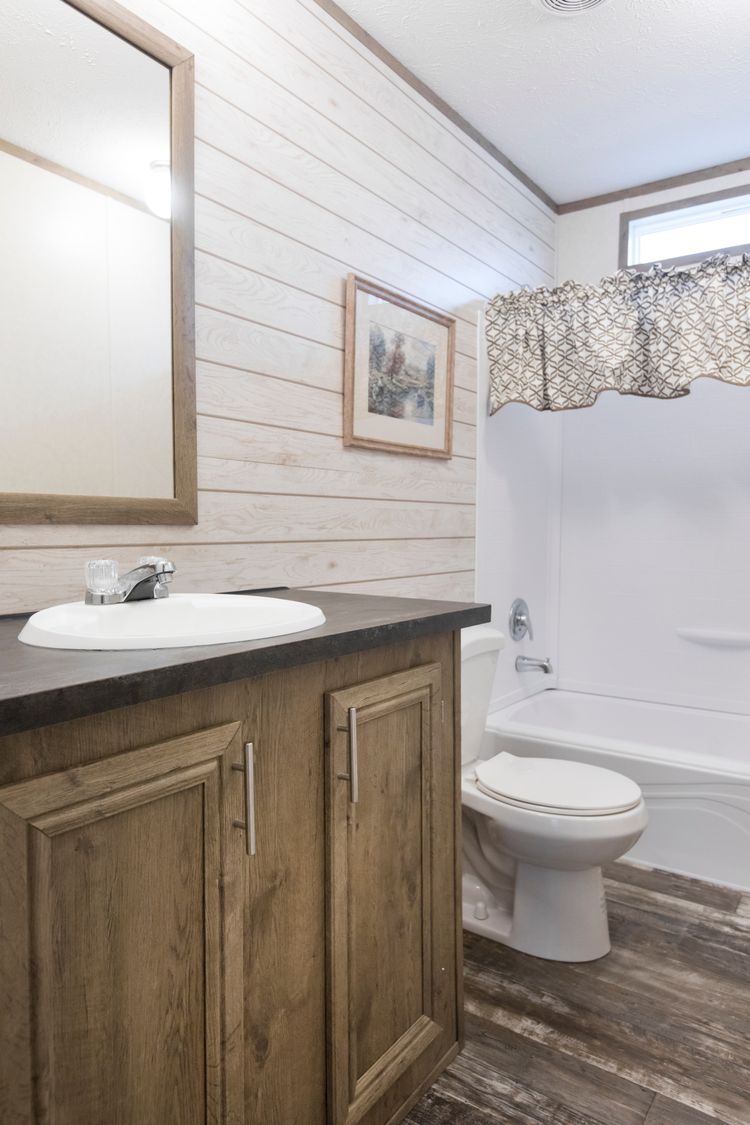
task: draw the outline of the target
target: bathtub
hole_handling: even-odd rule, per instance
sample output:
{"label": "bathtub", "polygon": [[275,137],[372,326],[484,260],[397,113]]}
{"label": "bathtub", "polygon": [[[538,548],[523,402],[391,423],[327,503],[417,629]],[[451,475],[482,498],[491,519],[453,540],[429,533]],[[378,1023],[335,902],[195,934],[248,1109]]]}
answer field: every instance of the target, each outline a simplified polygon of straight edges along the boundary
{"label": "bathtub", "polygon": [[503,750],[522,756],[566,758],[614,769],[640,784],[650,815],[649,826],[627,859],[750,891],[750,718],[746,716],[550,689],[490,714],[480,756],[488,757]]}

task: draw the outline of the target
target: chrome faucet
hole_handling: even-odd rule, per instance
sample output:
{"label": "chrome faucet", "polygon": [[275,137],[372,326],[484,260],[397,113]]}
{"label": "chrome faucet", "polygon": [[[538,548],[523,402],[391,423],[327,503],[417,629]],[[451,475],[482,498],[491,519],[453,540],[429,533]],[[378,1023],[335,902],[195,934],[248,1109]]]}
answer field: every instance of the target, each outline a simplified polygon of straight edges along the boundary
{"label": "chrome faucet", "polygon": [[519,655],[516,659],[515,666],[517,671],[521,672],[531,670],[538,670],[546,674],[550,674],[553,670],[550,658],[538,658]]}
{"label": "chrome faucet", "polygon": [[150,556],[139,559],[136,567],[119,577],[118,564],[113,560],[92,560],[86,564],[86,586],[85,603],[91,605],[110,605],[142,600],[167,598],[169,593],[168,585],[171,581],[176,569],[173,563],[165,558]]}
{"label": "chrome faucet", "polygon": [[[528,604],[521,598],[516,598],[511,605],[509,620],[509,631],[513,641],[519,641],[526,637],[532,640],[534,636]],[[515,667],[518,672],[537,670],[549,675],[553,670],[550,658],[538,658],[520,655],[515,660]]]}

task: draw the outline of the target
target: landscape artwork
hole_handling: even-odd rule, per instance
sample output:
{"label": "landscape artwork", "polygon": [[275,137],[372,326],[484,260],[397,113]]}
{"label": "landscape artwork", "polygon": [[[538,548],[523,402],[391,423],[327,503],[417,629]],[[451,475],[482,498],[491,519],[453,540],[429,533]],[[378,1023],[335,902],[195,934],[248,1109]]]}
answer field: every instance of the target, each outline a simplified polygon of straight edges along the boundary
{"label": "landscape artwork", "polygon": [[370,325],[369,348],[368,409],[370,413],[416,422],[425,425],[433,425],[435,418],[435,376],[436,348],[434,344],[372,321]]}
{"label": "landscape artwork", "polygon": [[350,275],[347,280],[344,368],[344,445],[422,456],[448,458],[452,455],[453,419],[453,374],[455,343],[455,320],[447,314],[366,279]]}

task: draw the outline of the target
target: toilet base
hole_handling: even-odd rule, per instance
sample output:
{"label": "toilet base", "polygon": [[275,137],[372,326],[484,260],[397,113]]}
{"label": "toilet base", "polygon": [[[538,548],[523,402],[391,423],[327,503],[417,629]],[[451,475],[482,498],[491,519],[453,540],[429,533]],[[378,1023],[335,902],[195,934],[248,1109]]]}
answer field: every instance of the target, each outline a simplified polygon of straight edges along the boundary
{"label": "toilet base", "polygon": [[534,956],[555,961],[584,962],[599,959],[610,951],[609,929],[601,868],[590,868],[580,871],[548,869],[519,861],[516,868],[512,894],[512,910],[509,902],[497,898],[473,871],[464,875],[463,928]]}

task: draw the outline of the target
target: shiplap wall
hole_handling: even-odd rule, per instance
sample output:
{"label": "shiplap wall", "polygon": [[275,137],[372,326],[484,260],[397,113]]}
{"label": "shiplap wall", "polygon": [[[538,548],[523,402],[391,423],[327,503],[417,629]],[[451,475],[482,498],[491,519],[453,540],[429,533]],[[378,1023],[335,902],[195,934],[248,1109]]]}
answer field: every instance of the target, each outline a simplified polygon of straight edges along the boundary
{"label": "shiplap wall", "polygon": [[[176,560],[180,589],[226,590],[284,584],[420,596],[470,598],[474,592],[477,312],[484,299],[503,289],[551,283],[554,269],[554,216],[535,196],[310,0],[125,0],[129,9],[194,52],[196,59],[196,265],[200,519],[196,528],[6,526],[0,530],[0,613],[33,609],[81,594],[83,562],[94,555],[113,555],[129,565],[139,553],[162,553]],[[457,316],[455,456],[448,462],[342,448],[343,316],[344,278],[351,269]]]}

